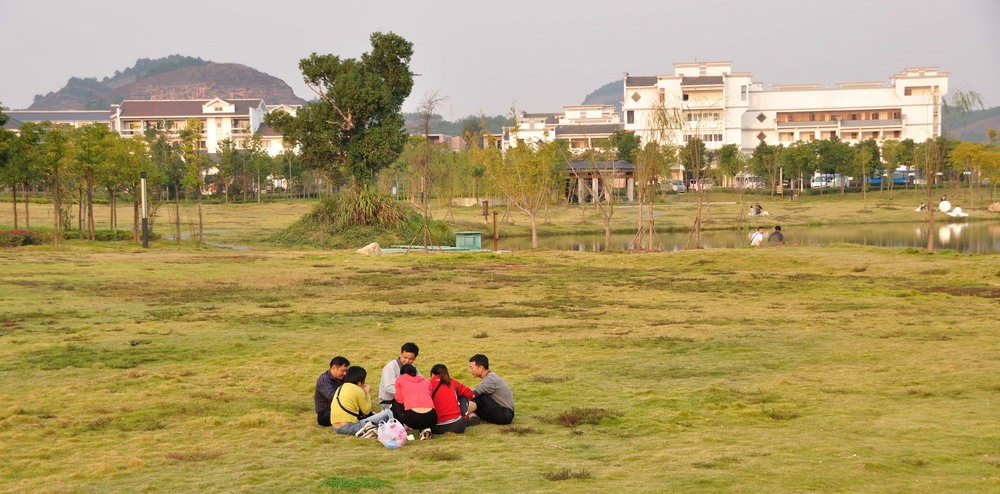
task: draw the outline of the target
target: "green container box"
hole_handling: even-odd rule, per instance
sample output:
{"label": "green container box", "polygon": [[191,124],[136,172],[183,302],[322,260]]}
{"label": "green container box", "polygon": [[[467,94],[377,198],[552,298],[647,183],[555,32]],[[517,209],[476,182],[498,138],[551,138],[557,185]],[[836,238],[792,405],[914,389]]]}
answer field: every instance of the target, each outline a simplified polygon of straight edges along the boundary
{"label": "green container box", "polygon": [[460,232],[456,232],[456,242],[455,244],[456,248],[475,250],[481,250],[481,239],[482,235],[480,232],[470,231],[462,231]]}

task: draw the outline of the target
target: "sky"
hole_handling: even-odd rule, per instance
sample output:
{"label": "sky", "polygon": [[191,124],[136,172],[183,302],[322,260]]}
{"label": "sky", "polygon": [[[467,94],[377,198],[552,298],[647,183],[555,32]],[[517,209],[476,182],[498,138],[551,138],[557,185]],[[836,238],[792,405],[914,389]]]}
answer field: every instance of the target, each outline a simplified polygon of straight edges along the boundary
{"label": "sky", "polygon": [[818,83],[828,87],[840,82],[886,81],[905,67],[936,66],[950,74],[950,91],[969,90],[980,93],[987,107],[1000,106],[1000,0],[839,0],[831,2],[770,0],[550,1],[424,1],[176,0],[165,2],[102,0],[0,0],[0,103],[13,110],[29,107],[35,95],[60,90],[71,76],[103,78],[133,65],[137,59],[179,54],[218,62],[241,63],[286,81],[298,96],[308,100],[314,96],[303,82],[297,62],[313,53],[357,57],[370,49],[369,36],[373,31],[394,32],[414,43],[411,71],[419,75],[403,111],[415,111],[421,100],[435,91],[445,98],[438,112],[451,121],[469,115],[509,114],[512,108],[530,112],[558,112],[565,105],[580,104],[588,93],[609,82],[620,81],[623,75],[673,74],[673,63],[701,61],[731,61],[734,71],[751,72],[755,81],[766,84]]}

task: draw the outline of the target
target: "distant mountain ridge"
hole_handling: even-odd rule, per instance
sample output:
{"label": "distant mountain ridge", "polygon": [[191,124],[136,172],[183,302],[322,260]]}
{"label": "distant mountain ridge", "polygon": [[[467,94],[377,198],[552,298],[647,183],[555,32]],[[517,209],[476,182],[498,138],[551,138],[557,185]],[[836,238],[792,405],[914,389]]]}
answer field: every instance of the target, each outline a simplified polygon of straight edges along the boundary
{"label": "distant mountain ridge", "polygon": [[29,110],[104,110],[127,99],[140,100],[231,98],[262,98],[269,104],[306,104],[305,100],[296,96],[290,87],[282,80],[241,64],[229,63],[216,63],[196,58],[172,55],[159,59],[138,59],[135,65],[100,81],[95,78],[70,78],[65,87],[58,91],[36,96]]}

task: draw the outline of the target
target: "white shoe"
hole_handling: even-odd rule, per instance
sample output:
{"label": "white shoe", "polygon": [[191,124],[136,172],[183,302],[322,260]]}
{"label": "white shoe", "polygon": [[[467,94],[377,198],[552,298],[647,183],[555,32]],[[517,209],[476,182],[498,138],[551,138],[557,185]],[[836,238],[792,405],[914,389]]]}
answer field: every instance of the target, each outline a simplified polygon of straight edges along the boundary
{"label": "white shoe", "polygon": [[377,426],[370,422],[364,424],[364,425],[359,431],[355,433],[356,437],[361,438],[371,438],[377,436]]}

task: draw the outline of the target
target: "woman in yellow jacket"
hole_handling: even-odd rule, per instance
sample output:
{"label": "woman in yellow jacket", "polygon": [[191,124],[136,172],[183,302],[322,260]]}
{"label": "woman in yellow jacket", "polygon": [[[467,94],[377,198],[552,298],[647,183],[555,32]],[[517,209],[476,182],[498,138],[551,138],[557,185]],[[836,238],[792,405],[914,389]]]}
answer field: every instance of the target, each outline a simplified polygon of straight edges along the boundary
{"label": "woman in yellow jacket", "polygon": [[368,438],[377,436],[377,424],[381,421],[385,421],[393,418],[391,410],[385,410],[375,415],[371,414],[372,409],[369,396],[370,388],[365,382],[367,375],[365,368],[357,366],[350,366],[344,378],[344,382],[335,393],[331,405],[331,414],[330,419],[333,429],[339,434],[353,434],[359,437]]}

